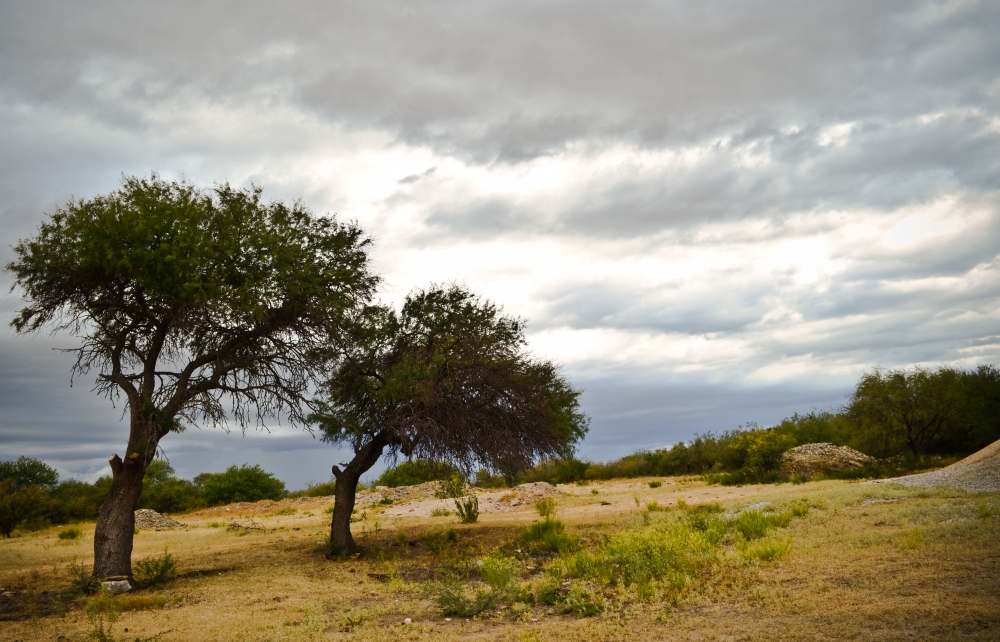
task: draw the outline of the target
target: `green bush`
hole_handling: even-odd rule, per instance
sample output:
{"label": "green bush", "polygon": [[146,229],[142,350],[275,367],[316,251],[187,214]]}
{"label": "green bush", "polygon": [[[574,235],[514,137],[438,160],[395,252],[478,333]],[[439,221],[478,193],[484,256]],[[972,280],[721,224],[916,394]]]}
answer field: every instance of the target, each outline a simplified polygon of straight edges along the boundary
{"label": "green bush", "polygon": [[70,527],[58,533],[58,538],[61,540],[75,540],[83,536],[83,531],[79,528],[74,527]]}
{"label": "green bush", "polygon": [[391,468],[386,469],[373,484],[377,486],[397,487],[415,485],[431,481],[448,480],[456,476],[461,477],[460,471],[451,464],[444,462],[438,462],[418,459],[401,462]]}
{"label": "green bush", "polygon": [[151,509],[161,513],[178,513],[190,511],[205,506],[201,496],[201,489],[192,481],[176,478],[174,470],[166,460],[156,459],[149,464],[144,477],[142,493],[139,498],[137,508]]}
{"label": "green bush", "polygon": [[743,536],[746,540],[750,541],[762,538],[771,530],[775,528],[786,528],[791,521],[792,513],[766,513],[756,510],[749,510],[741,513],[731,521],[732,528]]}
{"label": "green bush", "polygon": [[207,504],[212,506],[238,502],[254,502],[267,499],[272,500],[281,500],[287,495],[284,483],[265,471],[258,465],[245,464],[241,466],[232,465],[223,473],[199,475],[195,480],[202,480],[202,495]]}
{"label": "green bush", "polygon": [[658,480],[656,481],[652,481],[648,484],[651,489],[654,489],[659,488],[662,486],[662,482]]}
{"label": "green bush", "polygon": [[332,496],[336,494],[336,481],[332,479],[329,481],[310,485],[306,489],[290,492],[287,496],[292,498]]}
{"label": "green bush", "polygon": [[135,562],[133,569],[136,580],[144,584],[153,586],[163,584],[173,577],[176,573],[176,563],[165,547],[162,557],[151,557]]}
{"label": "green bush", "polygon": [[466,482],[460,476],[456,475],[440,481],[438,490],[434,493],[437,498],[457,498],[465,496]]}
{"label": "green bush", "polygon": [[566,553],[578,549],[578,539],[565,533],[565,525],[560,521],[547,515],[543,520],[533,522],[522,531],[521,539],[531,548],[535,550]]}
{"label": "green bush", "polygon": [[478,521],[479,513],[478,496],[472,495],[468,497],[455,499],[456,511],[462,523],[474,523]]}
{"label": "green bush", "polygon": [[541,517],[551,517],[555,515],[556,509],[556,503],[554,499],[550,497],[537,500],[534,505],[536,510]]}

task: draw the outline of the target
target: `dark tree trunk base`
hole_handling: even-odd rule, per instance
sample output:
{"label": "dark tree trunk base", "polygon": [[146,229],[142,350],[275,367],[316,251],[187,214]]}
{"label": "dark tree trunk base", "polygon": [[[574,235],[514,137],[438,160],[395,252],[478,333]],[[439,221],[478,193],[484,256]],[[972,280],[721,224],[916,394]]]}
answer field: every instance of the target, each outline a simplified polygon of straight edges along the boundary
{"label": "dark tree trunk base", "polygon": [[132,586],[136,586],[132,571],[131,558],[133,547],[135,518],[134,509],[142,489],[145,468],[139,459],[129,458],[124,462],[115,454],[110,461],[113,473],[113,480],[109,494],[99,510],[94,539],[94,557],[93,576],[102,579],[114,576],[126,576]]}

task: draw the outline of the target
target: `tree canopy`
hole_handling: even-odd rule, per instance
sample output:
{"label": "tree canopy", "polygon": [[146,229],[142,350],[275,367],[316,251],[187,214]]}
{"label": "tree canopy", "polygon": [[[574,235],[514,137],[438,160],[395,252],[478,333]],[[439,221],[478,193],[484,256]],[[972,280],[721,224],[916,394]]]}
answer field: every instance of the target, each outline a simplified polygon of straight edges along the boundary
{"label": "tree canopy", "polygon": [[327,396],[313,419],[319,426],[326,442],[351,445],[356,455],[342,470],[334,465],[338,491],[330,537],[335,547],[353,548],[348,523],[358,479],[384,454],[412,457],[420,460],[453,462],[467,473],[476,465],[510,474],[530,466],[538,458],[568,455],[587,430],[589,421],[579,409],[579,392],[566,381],[551,362],[532,358],[525,350],[524,321],[504,314],[501,309],[460,286],[432,287],[408,295],[399,312],[383,307],[370,308],[345,357],[330,374],[323,389]]}
{"label": "tree canopy", "polygon": [[35,332],[46,326],[79,336],[73,375],[96,373],[96,390],[115,400],[125,397],[130,426],[125,458],[111,457],[112,486],[99,515],[95,538],[95,576],[131,575],[132,513],[141,491],[143,476],[162,438],[192,421],[227,427],[231,421],[245,429],[252,422],[279,415],[298,423],[310,413],[311,384],[325,371],[339,335],[373,294],[378,281],[368,270],[367,239],[356,225],[338,223],[334,218],[315,216],[300,203],[262,202],[262,188],[239,189],[223,183],[208,191],[153,175],[149,178],[125,177],[119,190],[84,200],[73,200],[49,216],[35,236],[14,246],[15,260],[6,265],[27,302],[10,323],[18,333]]}

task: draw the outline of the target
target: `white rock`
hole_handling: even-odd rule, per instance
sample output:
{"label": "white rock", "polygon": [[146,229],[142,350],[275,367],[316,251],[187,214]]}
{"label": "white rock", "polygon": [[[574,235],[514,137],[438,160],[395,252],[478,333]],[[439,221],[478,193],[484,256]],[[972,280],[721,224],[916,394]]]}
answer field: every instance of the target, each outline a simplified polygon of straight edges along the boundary
{"label": "white rock", "polygon": [[101,583],[102,589],[115,594],[119,594],[126,593],[132,590],[131,586],[127,580],[116,580],[112,581],[106,581]]}

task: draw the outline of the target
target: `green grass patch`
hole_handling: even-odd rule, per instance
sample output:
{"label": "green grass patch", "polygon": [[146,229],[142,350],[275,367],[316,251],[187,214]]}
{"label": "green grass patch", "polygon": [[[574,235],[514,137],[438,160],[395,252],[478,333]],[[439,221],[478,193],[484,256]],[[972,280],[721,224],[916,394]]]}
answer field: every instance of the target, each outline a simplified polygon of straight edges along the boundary
{"label": "green grass patch", "polygon": [[61,540],[66,541],[72,541],[83,537],[83,532],[80,528],[74,527],[70,527],[59,532],[57,537]]}

